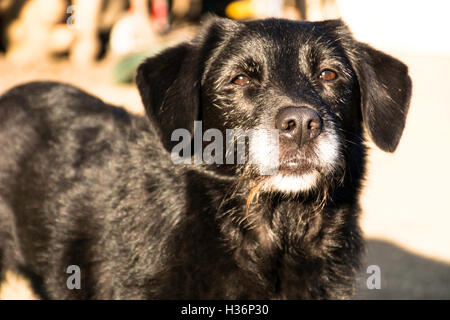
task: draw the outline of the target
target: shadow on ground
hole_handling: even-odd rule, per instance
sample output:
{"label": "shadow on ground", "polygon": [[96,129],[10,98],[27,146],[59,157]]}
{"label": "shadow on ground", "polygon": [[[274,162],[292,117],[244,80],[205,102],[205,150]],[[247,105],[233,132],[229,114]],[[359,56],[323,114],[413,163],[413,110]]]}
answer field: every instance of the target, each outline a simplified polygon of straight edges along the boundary
{"label": "shadow on ground", "polygon": [[[367,253],[363,261],[363,267],[358,282],[357,293],[354,299],[450,299],[450,264],[445,263],[423,257],[407,251],[389,242],[378,240],[368,240],[366,248]],[[367,268],[371,265],[379,266],[381,276],[380,289],[368,289],[366,284],[367,280],[373,273],[366,273]]]}

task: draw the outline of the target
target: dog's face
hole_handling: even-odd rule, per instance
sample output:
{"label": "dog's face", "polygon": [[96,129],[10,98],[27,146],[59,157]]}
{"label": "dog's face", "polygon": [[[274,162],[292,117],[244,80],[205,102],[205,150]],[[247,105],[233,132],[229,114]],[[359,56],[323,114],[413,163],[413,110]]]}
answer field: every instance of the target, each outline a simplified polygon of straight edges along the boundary
{"label": "dog's face", "polygon": [[[174,129],[185,128],[192,132],[194,120],[202,120],[203,131],[214,127],[222,132],[224,137],[227,129],[255,130],[249,149],[257,163],[248,163],[242,166],[218,166],[217,170],[237,173],[260,183],[261,190],[294,193],[307,191],[342,178],[352,148],[361,147],[363,124],[376,144],[383,150],[394,152],[402,133],[408,108],[411,86],[406,66],[397,60],[354,40],[345,25],[339,20],[314,23],[277,20],[238,22],[216,18],[209,22],[193,42],[180,45],[144,62],[138,70],[137,82],[148,114],[160,131],[165,147],[170,150],[175,143],[170,140]],[[267,132],[277,132],[277,152],[273,152]],[[269,175],[263,174],[261,168],[273,165],[277,168]]]}

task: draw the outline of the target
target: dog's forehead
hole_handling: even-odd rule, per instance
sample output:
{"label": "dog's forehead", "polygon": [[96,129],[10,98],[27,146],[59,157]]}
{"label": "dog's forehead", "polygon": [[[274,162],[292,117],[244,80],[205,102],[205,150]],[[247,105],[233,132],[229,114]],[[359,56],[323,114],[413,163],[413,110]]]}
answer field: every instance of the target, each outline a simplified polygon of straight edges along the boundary
{"label": "dog's forehead", "polygon": [[320,23],[277,19],[268,19],[264,20],[256,20],[240,22],[240,28],[236,28],[227,42],[225,50],[234,58],[236,53],[240,53],[241,58],[250,56],[257,57],[263,55],[267,57],[282,57],[285,61],[308,60],[312,53],[316,52],[323,56],[333,56],[338,55],[342,50],[336,35],[325,30]]}
{"label": "dog's forehead", "polygon": [[[350,65],[347,58],[346,50],[340,43],[341,37],[345,37],[345,30],[340,33],[323,26],[323,22],[310,22],[276,19],[266,19],[264,20],[254,20],[242,22],[227,22],[221,21],[220,31],[224,33],[223,41],[218,43],[208,58],[202,82],[207,76],[220,77],[221,74],[225,75],[231,70],[239,69],[244,71],[262,74],[269,71],[271,75],[295,72],[306,73],[311,72],[322,63],[330,67],[340,65],[348,67]],[[210,70],[220,70],[225,72],[209,74]]]}
{"label": "dog's forehead", "polygon": [[240,31],[237,38],[243,41],[249,41],[263,43],[270,46],[274,44],[283,44],[283,46],[297,46],[319,44],[328,44],[332,40],[333,36],[322,29],[319,24],[312,22],[298,21],[278,19],[267,19],[265,20],[256,20],[243,22],[244,27]]}

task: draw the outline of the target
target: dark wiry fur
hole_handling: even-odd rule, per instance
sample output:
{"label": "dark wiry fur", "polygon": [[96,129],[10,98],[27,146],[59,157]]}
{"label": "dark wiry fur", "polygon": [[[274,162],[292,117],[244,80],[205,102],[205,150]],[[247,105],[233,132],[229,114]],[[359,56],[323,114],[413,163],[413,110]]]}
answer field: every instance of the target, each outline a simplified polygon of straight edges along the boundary
{"label": "dark wiry fur", "polygon": [[[32,83],[12,89],[0,98],[0,277],[9,269],[32,276],[35,287],[44,297],[61,299],[92,298],[142,299],[149,298],[249,298],[255,299],[346,298],[350,296],[362,246],[358,217],[358,196],[364,171],[365,149],[362,136],[363,124],[378,147],[392,152],[399,142],[408,109],[410,85],[407,69],[401,62],[354,40],[341,21],[311,23],[271,20],[240,23],[216,19],[208,23],[196,39],[168,50],[144,62],[138,71],[137,82],[149,119],[131,116],[122,109],[111,106],[71,86],[48,82]],[[307,193],[255,192],[246,218],[247,199],[261,178],[248,166],[219,166],[175,165],[170,161],[171,133],[176,128],[193,129],[193,120],[203,120],[204,129],[249,128],[266,126],[279,108],[287,103],[306,104],[314,107],[323,119],[325,128],[333,128],[340,143],[338,159],[330,172],[323,174],[317,186]],[[338,69],[340,77],[333,85],[323,85],[315,79],[321,63]],[[81,290],[68,290],[66,267],[77,264],[81,269]],[[230,86],[231,76],[247,72],[253,81],[246,89]],[[313,153],[305,155],[312,164],[321,160]]]}

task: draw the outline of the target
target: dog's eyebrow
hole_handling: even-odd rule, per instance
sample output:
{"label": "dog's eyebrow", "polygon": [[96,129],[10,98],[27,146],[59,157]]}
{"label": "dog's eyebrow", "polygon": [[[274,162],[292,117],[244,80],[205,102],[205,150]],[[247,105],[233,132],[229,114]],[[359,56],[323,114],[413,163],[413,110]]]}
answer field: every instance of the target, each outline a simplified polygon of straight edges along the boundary
{"label": "dog's eyebrow", "polygon": [[241,72],[246,73],[250,76],[262,76],[263,71],[263,63],[259,61],[253,57],[247,56],[235,56],[234,58],[230,59],[225,63],[226,67],[226,70],[233,72]]}
{"label": "dog's eyebrow", "polygon": [[247,57],[249,58],[245,58],[238,63],[238,65],[239,67],[248,71],[251,72],[259,73],[261,70],[261,64],[251,57]]}
{"label": "dog's eyebrow", "polygon": [[341,49],[337,46],[328,41],[326,42],[317,43],[314,45],[310,45],[304,46],[299,49],[299,56],[300,62],[307,62],[309,68],[312,71],[324,65],[324,64],[330,67],[340,68],[345,67],[347,61]]}

